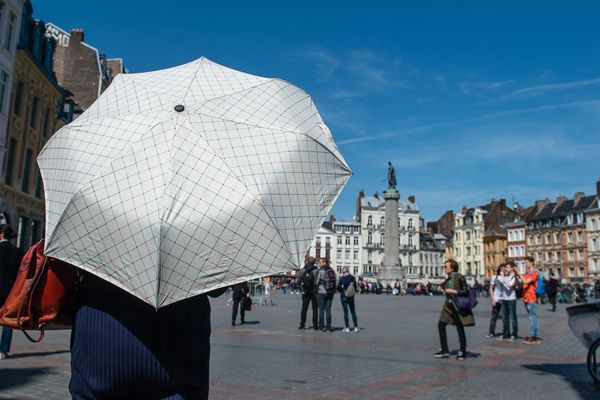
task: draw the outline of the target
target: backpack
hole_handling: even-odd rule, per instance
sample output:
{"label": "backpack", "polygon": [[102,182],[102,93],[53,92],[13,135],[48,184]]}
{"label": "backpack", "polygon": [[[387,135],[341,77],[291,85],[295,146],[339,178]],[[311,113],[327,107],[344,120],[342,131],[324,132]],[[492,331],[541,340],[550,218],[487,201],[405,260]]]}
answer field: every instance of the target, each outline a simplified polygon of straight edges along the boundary
{"label": "backpack", "polygon": [[311,267],[312,268],[306,269],[304,270],[300,280],[300,283],[304,292],[305,293],[310,294],[314,293],[314,281],[313,272],[315,268]]}
{"label": "backpack", "polygon": [[536,287],[536,293],[538,296],[544,294],[545,292],[545,288],[544,281],[541,275],[542,274],[538,274],[538,279]]}
{"label": "backpack", "polygon": [[337,284],[335,271],[330,267],[328,267],[325,271],[324,285],[325,291],[326,289],[327,294],[334,294],[336,290],[336,282]]}

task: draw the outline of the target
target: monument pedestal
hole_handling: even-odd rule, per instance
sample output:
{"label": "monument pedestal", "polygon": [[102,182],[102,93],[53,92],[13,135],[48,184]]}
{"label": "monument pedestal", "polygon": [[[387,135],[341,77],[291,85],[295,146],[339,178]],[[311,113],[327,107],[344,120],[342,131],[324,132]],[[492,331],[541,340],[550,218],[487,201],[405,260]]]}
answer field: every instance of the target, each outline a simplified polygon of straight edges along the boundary
{"label": "monument pedestal", "polygon": [[383,195],[385,202],[385,228],[384,251],[384,256],[381,267],[377,274],[378,282],[382,284],[384,288],[388,285],[393,286],[396,280],[403,278],[403,273],[402,268],[399,263],[399,233],[398,210],[398,201],[400,197],[399,192],[394,189],[388,189]]}

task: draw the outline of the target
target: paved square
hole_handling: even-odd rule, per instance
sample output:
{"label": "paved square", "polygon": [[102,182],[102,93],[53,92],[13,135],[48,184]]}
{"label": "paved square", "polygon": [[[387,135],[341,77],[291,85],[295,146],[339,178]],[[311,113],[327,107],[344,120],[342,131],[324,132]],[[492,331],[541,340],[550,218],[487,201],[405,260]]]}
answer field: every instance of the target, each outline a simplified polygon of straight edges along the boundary
{"label": "paved square", "polygon": [[[543,305],[538,307],[541,335],[545,340],[539,345],[525,345],[520,341],[509,343],[485,338],[489,321],[488,299],[481,299],[475,313],[477,326],[466,329],[469,357],[464,361],[434,359],[431,354],[438,349],[437,322],[443,298],[419,296],[358,295],[356,301],[360,332],[343,333],[343,315],[338,295],[333,301],[333,324],[337,329],[332,333],[315,332],[311,329],[298,330],[301,296],[276,292],[273,297],[274,306],[255,306],[246,318],[250,324],[232,327],[226,294],[212,301],[213,315],[211,374],[211,399],[422,399],[477,399],[489,397],[497,399],[600,399],[600,388],[592,383],[585,366],[586,350],[569,331],[563,304],[555,314]],[[0,399],[68,399],[69,361],[68,345],[69,332],[49,332],[41,344],[29,344],[19,332],[15,332],[13,350],[15,357],[0,362]],[[518,308],[520,334],[526,336],[529,324],[521,303]],[[455,328],[448,327],[450,349],[456,350],[458,345]]]}

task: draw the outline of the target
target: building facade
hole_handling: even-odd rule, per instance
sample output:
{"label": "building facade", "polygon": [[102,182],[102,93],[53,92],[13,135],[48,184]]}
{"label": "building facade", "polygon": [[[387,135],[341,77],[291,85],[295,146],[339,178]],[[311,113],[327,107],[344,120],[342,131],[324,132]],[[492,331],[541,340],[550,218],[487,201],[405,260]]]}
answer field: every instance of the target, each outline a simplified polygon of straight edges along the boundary
{"label": "building facade", "polygon": [[418,275],[425,278],[439,278],[444,277],[443,265],[445,260],[445,250],[447,238],[441,234],[435,234],[433,235],[427,232],[420,232],[420,243],[419,260]]}
{"label": "building facade", "polygon": [[[357,203],[359,206],[357,210],[358,214],[356,219],[360,224],[362,244],[362,259],[361,259],[363,274],[367,276],[375,276],[379,270],[384,256],[385,232],[385,201],[381,195],[366,196],[361,190]],[[399,264],[402,268],[406,278],[417,277],[420,270],[419,257],[420,243],[419,234],[420,212],[414,196],[409,196],[407,201],[399,200],[398,204],[399,240]]]}
{"label": "building facade", "polygon": [[515,222],[505,224],[507,240],[507,252],[508,258],[512,260],[519,269],[521,273],[525,273],[525,258],[527,254],[527,250],[526,231],[527,225],[525,221],[517,221]]}
{"label": "building facade", "polygon": [[360,224],[352,221],[334,221],[333,228],[336,236],[334,246],[335,251],[333,252],[334,256],[332,260],[332,265],[339,274],[343,267],[348,267],[350,272],[356,276],[362,277],[364,273],[363,267],[361,261],[362,242]]}
{"label": "building facade", "polygon": [[561,195],[554,203],[547,203],[543,209],[531,217],[527,219],[527,247],[528,255],[534,258],[537,267],[543,270],[554,269],[568,282],[580,282],[589,280],[588,269],[588,258],[586,222],[586,212],[597,207],[598,195],[586,196],[578,191],[571,200]]}
{"label": "building facade", "polygon": [[482,278],[485,274],[483,266],[483,245],[484,221],[487,211],[482,208],[478,207],[477,208],[463,209],[461,213],[456,213],[455,218],[454,233],[452,243],[452,251],[454,260],[459,264],[459,271],[464,275]]}
{"label": "building facade", "polygon": [[483,242],[485,273],[485,279],[489,279],[494,275],[496,270],[499,265],[505,263],[507,259],[507,234],[505,233],[492,231],[484,233]]}
{"label": "building facade", "polygon": [[596,280],[600,279],[600,208],[598,203],[595,208],[590,209],[585,212],[586,216],[586,227],[588,243],[588,276],[590,280]]}
{"label": "building facade", "polygon": [[9,119],[11,90],[13,85],[13,77],[16,58],[16,49],[19,36],[24,0],[0,0],[0,159],[4,159],[4,154],[6,143],[6,137],[7,127]]}
{"label": "building facade", "polygon": [[6,150],[2,166],[3,178],[0,187],[0,199],[3,217],[18,232],[17,245],[25,249],[43,236],[44,227],[44,200],[42,182],[36,161],[37,155],[46,142],[56,130],[67,122],[63,119],[62,108],[64,93],[54,77],[52,66],[52,60],[55,44],[53,39],[45,37],[45,26],[43,22],[32,17],[33,10],[30,3],[26,1],[23,11],[21,27],[16,56],[8,126],[6,137]]}
{"label": "building facade", "polygon": [[331,228],[331,223],[324,223],[319,229],[308,250],[306,257],[311,256],[317,259],[322,257],[326,257],[331,262],[335,249],[333,248],[333,244],[336,240],[334,231]]}
{"label": "building facade", "polygon": [[504,199],[492,201],[485,205],[473,208],[463,207],[462,211],[455,216],[454,234],[452,238],[452,249],[448,251],[459,264],[460,272],[468,277],[472,277],[480,282],[491,277],[499,264],[506,261],[506,248],[507,244],[505,224],[513,221],[518,217],[518,213],[507,205]]}

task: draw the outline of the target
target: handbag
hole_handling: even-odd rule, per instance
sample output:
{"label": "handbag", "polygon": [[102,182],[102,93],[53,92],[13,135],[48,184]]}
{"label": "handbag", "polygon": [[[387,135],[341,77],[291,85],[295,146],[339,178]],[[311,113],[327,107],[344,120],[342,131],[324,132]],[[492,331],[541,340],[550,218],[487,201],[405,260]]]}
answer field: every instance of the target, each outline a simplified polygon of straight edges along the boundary
{"label": "handbag", "polygon": [[349,285],[345,290],[344,295],[347,297],[354,297],[355,295],[355,289],[353,281],[352,283],[351,281]]}
{"label": "handbag", "polygon": [[245,311],[251,311],[252,304],[252,300],[250,297],[246,296],[245,296],[242,301],[242,306]]}
{"label": "handbag", "polygon": [[[44,248],[44,239],[30,248],[23,258],[14,284],[4,304],[0,310],[0,325],[21,330],[30,341],[38,342],[43,339],[45,330],[52,330],[69,329],[72,325],[75,311],[76,287],[79,278],[77,270],[74,266],[43,254]],[[39,337],[35,340],[25,330],[39,330]]]}

